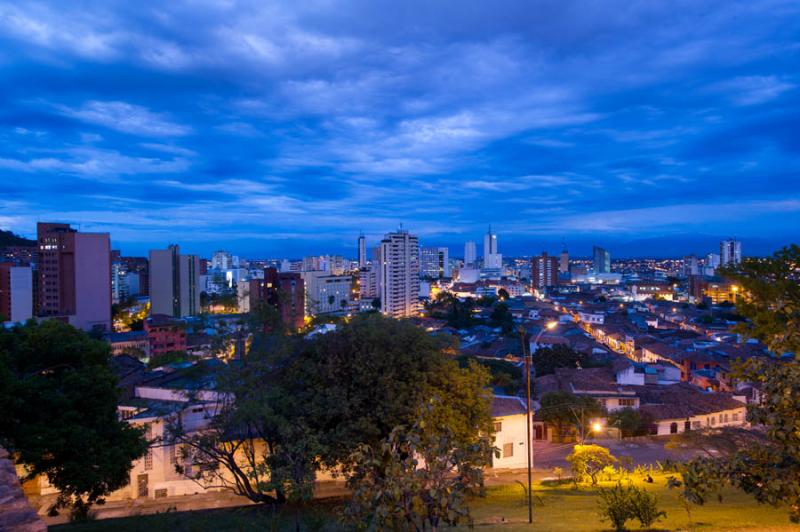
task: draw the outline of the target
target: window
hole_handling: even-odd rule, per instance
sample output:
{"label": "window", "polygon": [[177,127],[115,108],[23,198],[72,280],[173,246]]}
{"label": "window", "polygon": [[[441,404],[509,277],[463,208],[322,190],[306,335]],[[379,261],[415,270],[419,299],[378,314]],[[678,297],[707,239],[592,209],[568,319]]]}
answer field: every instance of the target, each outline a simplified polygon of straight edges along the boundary
{"label": "window", "polygon": [[739,414],[737,413],[733,413],[732,416],[732,421],[737,422],[739,421]]}
{"label": "window", "polygon": [[494,432],[497,433],[498,433],[502,431],[502,422],[495,422],[494,425]]}
{"label": "window", "polygon": [[154,490],[154,498],[158,499],[159,498],[166,498],[168,493],[166,488],[162,489],[158,489]]}
{"label": "window", "polygon": [[670,433],[672,434],[676,434],[678,431],[678,424],[674,422],[670,424]]}
{"label": "window", "polygon": [[145,456],[144,467],[145,470],[152,470],[153,466],[153,454],[152,449],[148,449],[148,450]]}
{"label": "window", "polygon": [[175,446],[174,444],[169,446],[169,460],[170,464],[176,464],[177,462],[177,453],[176,444]]}
{"label": "window", "polygon": [[713,427],[716,423],[716,417],[714,416],[712,416],[710,420],[711,427],[712,425]]}
{"label": "window", "polygon": [[635,400],[631,398],[624,398],[618,400],[619,406],[626,407],[633,407],[635,404]]}
{"label": "window", "polygon": [[513,443],[507,443],[503,445],[503,458],[508,458],[513,456],[513,447],[514,447]]}
{"label": "window", "polygon": [[702,427],[702,423],[699,421],[693,421],[692,424],[692,429],[699,429]]}

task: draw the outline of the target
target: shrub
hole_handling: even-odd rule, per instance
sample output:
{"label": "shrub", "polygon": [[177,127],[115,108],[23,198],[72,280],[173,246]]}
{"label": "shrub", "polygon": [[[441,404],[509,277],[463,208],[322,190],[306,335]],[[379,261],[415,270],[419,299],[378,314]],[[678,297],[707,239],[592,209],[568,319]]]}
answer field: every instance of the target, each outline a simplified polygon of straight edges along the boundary
{"label": "shrub", "polygon": [[643,488],[637,487],[630,483],[625,487],[619,481],[613,488],[600,488],[599,493],[599,510],[602,520],[607,521],[618,531],[625,530],[625,525],[628,520],[635,519],[639,521],[641,528],[649,528],[660,519],[667,516],[665,512],[658,510],[656,497]]}
{"label": "shrub", "polygon": [[628,492],[628,488],[623,487],[620,482],[612,488],[600,488],[599,493],[600,500],[599,502],[601,519],[610,523],[616,531],[620,531],[625,530],[625,525],[627,521],[633,517],[630,498]]}
{"label": "shrub", "polygon": [[631,509],[634,517],[639,521],[642,528],[649,528],[661,518],[666,517],[666,512],[658,510],[656,496],[647,492],[647,490],[630,486]]}
{"label": "shrub", "polygon": [[618,461],[610,453],[608,449],[598,445],[590,444],[592,445],[575,445],[572,453],[565,458],[571,465],[573,476],[573,480],[576,485],[589,477],[592,485],[597,485],[597,475],[607,466],[611,466]]}

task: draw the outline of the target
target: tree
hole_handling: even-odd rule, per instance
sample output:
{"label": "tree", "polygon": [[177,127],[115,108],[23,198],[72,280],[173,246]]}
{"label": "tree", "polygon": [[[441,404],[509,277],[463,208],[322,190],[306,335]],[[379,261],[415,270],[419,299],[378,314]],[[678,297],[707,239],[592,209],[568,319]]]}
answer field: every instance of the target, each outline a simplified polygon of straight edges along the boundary
{"label": "tree", "polygon": [[555,435],[557,439],[562,440],[576,434],[582,442],[588,427],[589,420],[593,417],[603,413],[602,406],[594,399],[590,397],[580,397],[570,393],[558,391],[545,394],[541,399],[539,414],[543,421],[555,427]]}
{"label": "tree", "polygon": [[488,434],[483,434],[475,442],[466,444],[462,439],[455,437],[451,428],[434,420],[435,403],[440,399],[434,398],[422,410],[413,426],[408,429],[402,426],[396,427],[378,447],[363,444],[357,447],[352,456],[353,471],[347,483],[353,490],[353,497],[346,509],[346,515],[360,527],[372,530],[393,529],[420,530],[436,530],[442,525],[454,526],[465,520],[472,525],[466,497],[483,493],[483,468],[490,465],[493,448]]}
{"label": "tree", "polygon": [[646,435],[648,432],[651,419],[640,411],[627,407],[611,413],[608,417],[608,422],[610,426],[618,427],[623,437],[628,437]]}
{"label": "tree", "polygon": [[593,486],[597,484],[597,475],[606,467],[617,463],[617,459],[612,455],[608,449],[595,444],[585,445],[578,444],[574,446],[573,452],[566,457],[567,462],[571,465],[573,477],[573,481],[577,484],[585,481],[588,476]]}
{"label": "tree", "polygon": [[508,291],[504,288],[500,288],[497,293],[498,297],[499,300],[504,301],[510,299],[510,295]]}
{"label": "tree", "polygon": [[566,367],[571,368],[581,367],[585,368],[594,365],[591,357],[583,353],[576,351],[569,347],[564,345],[555,345],[551,347],[543,347],[538,349],[533,353],[532,360],[537,376],[542,376],[554,373],[556,368]]}
{"label": "tree", "polygon": [[128,484],[133,461],[144,455],[148,447],[142,431],[120,420],[117,413],[118,388],[116,378],[109,367],[110,351],[108,343],[92,340],[87,334],[57,320],[49,320],[39,324],[33,322],[8,330],[0,331],[0,444],[9,450],[16,463],[24,465],[27,480],[43,474],[60,493],[51,511],[70,506],[75,518],[86,518],[91,505],[103,502],[106,495]]}
{"label": "tree", "polygon": [[641,527],[648,529],[660,519],[666,517],[666,512],[658,510],[658,504],[657,497],[647,492],[644,488],[640,488],[630,483],[624,487],[620,481],[613,488],[600,488],[599,493],[600,505],[599,510],[602,520],[610,522],[616,531],[625,530],[625,523],[630,519],[637,519]]}
{"label": "tree", "polygon": [[749,320],[738,325],[736,330],[748,337],[757,339],[765,343],[774,353],[790,352],[800,355],[800,287],[797,268],[800,263],[800,246],[792,245],[774,253],[772,257],[766,260],[747,258],[741,264],[722,269],[721,274],[736,283],[742,296],[738,298],[736,304],[738,312]]}
{"label": "tree", "polygon": [[440,397],[431,416],[453,431],[453,439],[467,443],[474,442],[479,433],[489,433],[492,429],[490,379],[489,372],[474,362],[463,369],[442,351],[448,347],[442,338],[430,335],[408,322],[384,317],[378,314],[365,314],[356,316],[333,332],[315,337],[313,341],[305,343],[293,367],[298,377],[293,392],[304,391],[304,399],[310,410],[309,422],[325,451],[322,457],[325,464],[330,467],[343,466],[346,470],[349,457],[358,445],[365,444],[378,447],[396,426],[413,426],[418,412],[417,407],[434,397]]}
{"label": "tree", "polygon": [[[797,429],[800,424],[800,364],[796,358],[789,360],[752,359],[738,367],[737,376],[740,380],[754,383],[759,390],[760,402],[749,405],[747,418],[750,423],[763,428],[765,440],[748,443],[724,456],[716,458],[702,457],[690,461],[681,471],[682,481],[674,484],[683,486],[685,500],[702,505],[709,494],[725,483],[735,486],[752,495],[761,503],[788,507],[790,520],[800,523],[800,433]],[[794,245],[779,251],[767,260],[747,259],[741,264],[723,272],[725,276],[739,283],[744,294],[737,303],[737,309],[748,321],[739,325],[738,330],[744,335],[761,340],[775,353],[800,353],[800,287],[797,282],[797,268],[800,263],[800,247]]]}
{"label": "tree", "polygon": [[514,328],[513,316],[511,313],[507,304],[500,302],[494,307],[490,316],[490,324],[495,327],[500,327],[503,333],[506,334],[513,332]]}

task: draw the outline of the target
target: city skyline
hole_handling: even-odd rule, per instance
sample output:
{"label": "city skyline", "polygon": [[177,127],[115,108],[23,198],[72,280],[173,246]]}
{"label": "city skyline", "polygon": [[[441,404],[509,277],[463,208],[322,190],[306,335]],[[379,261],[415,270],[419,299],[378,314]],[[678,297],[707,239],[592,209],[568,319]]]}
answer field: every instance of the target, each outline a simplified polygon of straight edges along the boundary
{"label": "city skyline", "polygon": [[625,2],[597,13],[579,3],[506,4],[502,9],[481,6],[353,3],[345,9],[327,4],[296,6],[233,2],[132,9],[120,1],[64,13],[55,2],[24,5],[0,1],[2,71],[5,77],[0,135],[0,227],[33,239],[37,220],[63,221],[90,232],[110,232],[113,246],[133,256],[177,242],[188,253],[210,256],[220,246],[247,257],[292,257],[328,253],[354,255],[357,235],[363,230],[370,248],[401,223],[419,236],[421,246],[448,246],[453,257],[462,255],[465,241],[479,241],[490,223],[499,236],[499,253],[509,256],[559,252],[563,238],[574,256],[590,256],[593,244],[609,249],[613,258],[713,253],[722,238],[742,239],[746,255],[765,255],[800,238],[800,148],[794,128],[800,117],[796,45],[800,9],[795,2],[765,1],[750,2]]}

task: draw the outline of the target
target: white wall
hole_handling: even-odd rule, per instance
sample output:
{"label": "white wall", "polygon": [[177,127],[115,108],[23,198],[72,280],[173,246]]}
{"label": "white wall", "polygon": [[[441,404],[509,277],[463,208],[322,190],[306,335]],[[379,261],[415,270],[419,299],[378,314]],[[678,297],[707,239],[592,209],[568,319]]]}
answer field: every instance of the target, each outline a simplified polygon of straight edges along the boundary
{"label": "white wall", "polygon": [[[502,427],[501,430],[495,433],[495,446],[500,449],[500,458],[493,457],[493,468],[522,468],[527,467],[526,440],[526,418],[525,414],[518,414],[516,415],[498,417],[494,418],[494,423],[501,423]],[[511,444],[513,449],[513,455],[509,457],[503,456],[503,451],[506,444]]]}

